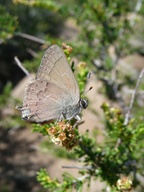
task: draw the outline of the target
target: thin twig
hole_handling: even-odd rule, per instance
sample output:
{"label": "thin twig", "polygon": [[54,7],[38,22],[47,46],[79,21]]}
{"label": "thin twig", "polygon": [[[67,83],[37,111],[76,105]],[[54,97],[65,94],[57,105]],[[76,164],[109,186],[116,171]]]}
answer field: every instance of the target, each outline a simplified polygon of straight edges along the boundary
{"label": "thin twig", "polygon": [[34,36],[24,33],[15,33],[15,35],[16,35],[29,40],[42,44],[48,44],[48,45],[51,43],[44,40]]}
{"label": "thin twig", "polygon": [[116,151],[121,143],[121,138],[118,138],[115,146],[115,149]]}
{"label": "thin twig", "polygon": [[86,174],[88,175],[84,175],[78,178],[73,180],[73,184],[77,184],[77,181],[83,181],[87,179],[90,179],[90,175]]}
{"label": "thin twig", "polygon": [[78,178],[79,181],[83,181],[91,177],[89,176],[91,175],[86,174],[88,175],[83,175],[83,176]]}
{"label": "thin twig", "polygon": [[16,55],[14,58],[14,59],[16,62],[16,63],[18,66],[29,78],[33,79],[29,72],[26,70]]}
{"label": "thin twig", "polygon": [[142,5],[142,1],[144,0],[138,0],[136,4],[135,9],[131,17],[130,23],[131,27],[133,27],[135,23],[135,19],[137,15],[137,14],[139,11]]}
{"label": "thin twig", "polygon": [[92,169],[92,167],[90,166],[62,166],[62,168],[75,169]]}
{"label": "thin twig", "polygon": [[30,48],[27,48],[26,51],[35,58],[39,57],[38,56],[38,55],[35,51]]}
{"label": "thin twig", "polygon": [[144,68],[143,68],[140,74],[138,79],[133,93],[131,99],[129,107],[127,112],[125,116],[124,125],[127,125],[129,121],[131,112],[134,102],[138,88],[141,80],[144,74]]}

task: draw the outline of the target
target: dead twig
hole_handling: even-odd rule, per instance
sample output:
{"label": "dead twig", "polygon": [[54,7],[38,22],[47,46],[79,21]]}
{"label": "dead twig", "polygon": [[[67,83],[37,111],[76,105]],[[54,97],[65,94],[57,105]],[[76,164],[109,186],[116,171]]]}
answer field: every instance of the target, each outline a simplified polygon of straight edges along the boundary
{"label": "dead twig", "polygon": [[29,54],[35,58],[39,57],[38,56],[38,55],[35,51],[30,48],[27,48],[26,50]]}
{"label": "dead twig", "polygon": [[62,166],[62,168],[75,169],[92,169],[92,166]]}
{"label": "dead twig", "polygon": [[127,125],[129,121],[131,112],[134,102],[137,92],[140,82],[144,74],[144,68],[143,68],[138,78],[134,91],[133,91],[130,103],[128,110],[125,116],[124,125]]}
{"label": "dead twig", "polygon": [[16,55],[14,58],[14,59],[16,62],[16,63],[21,70],[31,79],[33,79],[29,72],[26,70]]}
{"label": "dead twig", "polygon": [[34,36],[24,33],[15,33],[15,35],[16,35],[29,40],[42,44],[46,44],[48,45],[51,43],[44,40]]}

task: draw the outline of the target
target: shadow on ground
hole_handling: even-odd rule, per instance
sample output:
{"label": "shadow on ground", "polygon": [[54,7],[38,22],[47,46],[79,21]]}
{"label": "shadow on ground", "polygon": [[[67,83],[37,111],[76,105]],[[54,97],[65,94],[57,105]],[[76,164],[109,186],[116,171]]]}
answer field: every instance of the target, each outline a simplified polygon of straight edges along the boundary
{"label": "shadow on ground", "polygon": [[[0,187],[1,185],[0,190],[1,192],[5,191],[18,192],[22,192],[26,191],[31,192],[37,191],[41,188],[39,184],[36,180],[36,173],[43,165],[44,167],[44,162],[35,163],[31,157],[33,156],[33,157],[37,158],[37,151],[34,146],[33,144],[34,140],[29,141],[21,137],[25,131],[25,129],[23,128],[14,130],[1,128],[0,137]],[[39,140],[39,136],[35,141],[35,142]],[[50,160],[48,164],[51,164]]]}

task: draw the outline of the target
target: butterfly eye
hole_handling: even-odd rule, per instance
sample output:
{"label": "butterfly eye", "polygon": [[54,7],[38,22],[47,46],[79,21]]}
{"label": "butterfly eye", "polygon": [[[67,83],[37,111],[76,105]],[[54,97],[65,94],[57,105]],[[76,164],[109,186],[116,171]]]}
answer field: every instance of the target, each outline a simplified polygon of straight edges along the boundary
{"label": "butterfly eye", "polygon": [[81,99],[80,102],[80,106],[84,109],[86,109],[88,105],[88,101],[85,99]]}

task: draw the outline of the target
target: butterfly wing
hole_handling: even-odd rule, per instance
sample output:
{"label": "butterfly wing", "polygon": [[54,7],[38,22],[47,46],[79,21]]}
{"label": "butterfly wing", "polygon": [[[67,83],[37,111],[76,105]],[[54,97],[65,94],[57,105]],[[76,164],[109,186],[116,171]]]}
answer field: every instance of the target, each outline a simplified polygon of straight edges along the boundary
{"label": "butterfly wing", "polygon": [[[36,75],[36,79],[45,79],[49,82],[51,82],[53,83],[67,92],[67,94],[65,98],[65,103],[70,102],[72,106],[73,105],[77,104],[80,98],[79,88],[75,78],[73,74],[69,64],[63,51],[58,45],[53,45],[49,47],[45,53],[42,59],[40,66]],[[63,96],[64,95],[59,96],[62,98]]]}
{"label": "butterfly wing", "polygon": [[[56,45],[53,45],[48,48],[43,57],[40,66],[36,75],[36,79],[32,82],[27,85],[25,89],[24,97],[23,102],[23,106],[20,110],[22,111],[22,118],[30,121],[39,122],[47,121],[56,119],[60,119],[63,112],[67,107],[67,106],[71,106],[71,111],[75,105],[79,103],[80,95],[78,85],[69,65],[65,55],[60,47]],[[72,114],[70,117],[73,117],[73,112]]]}
{"label": "butterfly wing", "polygon": [[50,82],[49,82],[46,80],[38,79],[40,80],[35,80],[26,86],[24,96],[23,102],[23,106],[20,110],[22,111],[22,118],[29,121],[36,122],[40,122],[52,120],[57,119],[59,119],[62,114],[63,107],[64,103],[64,98],[67,94],[63,89]]}

